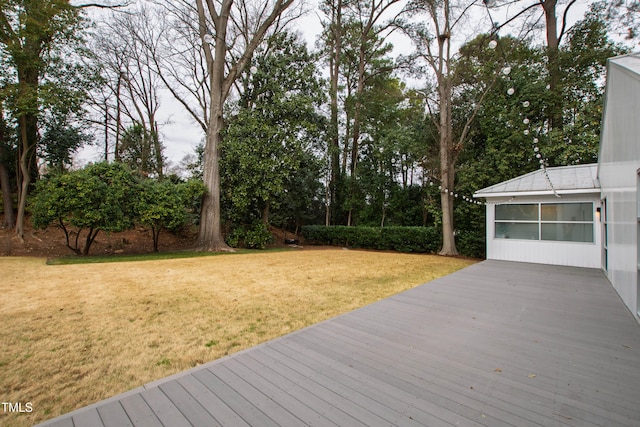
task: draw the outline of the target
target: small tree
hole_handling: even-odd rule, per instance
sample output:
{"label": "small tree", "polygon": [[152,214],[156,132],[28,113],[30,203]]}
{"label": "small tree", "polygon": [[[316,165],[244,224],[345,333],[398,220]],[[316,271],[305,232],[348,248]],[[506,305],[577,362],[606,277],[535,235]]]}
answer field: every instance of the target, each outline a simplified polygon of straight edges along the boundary
{"label": "small tree", "polygon": [[48,168],[58,173],[62,173],[74,162],[72,158],[74,153],[89,140],[89,136],[85,134],[79,129],[66,122],[66,119],[52,119],[46,126],[45,131],[40,144],[40,155],[44,158],[47,163]]}
{"label": "small tree", "polygon": [[[138,185],[133,175],[124,165],[117,163],[99,163],[77,171],[53,176],[38,183],[35,197],[32,204],[33,223],[36,228],[45,228],[54,223],[65,232],[67,247],[79,255],[87,255],[99,231],[117,232],[133,227],[134,211],[132,201],[137,199]],[[79,238],[86,229],[85,243],[83,248],[80,247]],[[71,236],[75,233],[75,239]]]}
{"label": "small tree", "polygon": [[161,181],[153,180],[145,180],[142,184],[140,193],[135,205],[136,215],[140,223],[151,228],[153,239],[153,251],[158,253],[159,235],[162,230],[176,231],[185,225],[198,207],[198,202],[202,197],[205,191],[204,184],[198,180],[191,180],[181,183],[176,183],[166,180]]}

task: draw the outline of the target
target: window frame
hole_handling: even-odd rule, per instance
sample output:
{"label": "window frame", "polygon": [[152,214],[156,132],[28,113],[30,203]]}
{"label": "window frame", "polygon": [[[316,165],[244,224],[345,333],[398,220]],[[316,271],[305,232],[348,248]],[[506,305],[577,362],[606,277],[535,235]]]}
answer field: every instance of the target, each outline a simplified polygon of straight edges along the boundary
{"label": "window frame", "polygon": [[[556,242],[576,244],[596,244],[596,234],[595,230],[596,222],[594,211],[595,202],[591,201],[568,201],[566,202],[537,202],[509,203],[501,205],[496,205],[494,209],[494,239],[508,240]],[[549,224],[564,224],[573,225],[582,224],[591,226],[591,241],[584,241],[549,239],[543,238],[543,225]],[[574,221],[564,220],[544,220],[542,209],[543,205],[568,205],[575,204],[591,205],[591,220],[578,220]],[[519,205],[537,205],[537,219],[526,220],[506,219],[497,219],[499,215],[497,211],[499,206],[517,206]],[[497,224],[537,224],[537,237],[527,238],[518,238],[502,237],[497,235],[498,228]]]}

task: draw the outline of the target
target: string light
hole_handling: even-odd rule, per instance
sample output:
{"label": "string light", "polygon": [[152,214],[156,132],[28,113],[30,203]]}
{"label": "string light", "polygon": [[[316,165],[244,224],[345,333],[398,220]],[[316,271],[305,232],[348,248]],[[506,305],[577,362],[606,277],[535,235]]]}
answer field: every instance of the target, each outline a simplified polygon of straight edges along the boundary
{"label": "string light", "polygon": [[[539,138],[534,136],[532,139],[532,144],[534,156],[537,160],[549,186],[556,197],[561,197],[556,190],[551,180],[547,170],[547,159],[542,156],[539,146]],[[442,185],[438,185],[438,190],[440,194],[445,194],[475,205],[497,205],[509,203],[515,199],[515,196],[507,200],[496,202],[474,200],[466,195],[461,196],[445,187],[444,190]],[[531,124],[531,120],[525,115],[522,122],[527,128],[523,130],[523,135],[528,136],[532,133]],[[507,64],[501,70],[502,75],[506,78],[510,80],[510,76],[512,72],[512,67]],[[498,46],[497,40],[493,39],[488,42],[488,49],[495,50]],[[507,95],[511,96],[515,95],[516,91],[515,87],[511,86],[506,91]],[[526,109],[532,105],[528,99],[521,102],[522,107]],[[488,8],[495,5],[495,0],[485,0],[485,4]],[[429,186],[435,186],[431,177],[427,179]],[[497,28],[492,18],[491,19],[495,28]]]}

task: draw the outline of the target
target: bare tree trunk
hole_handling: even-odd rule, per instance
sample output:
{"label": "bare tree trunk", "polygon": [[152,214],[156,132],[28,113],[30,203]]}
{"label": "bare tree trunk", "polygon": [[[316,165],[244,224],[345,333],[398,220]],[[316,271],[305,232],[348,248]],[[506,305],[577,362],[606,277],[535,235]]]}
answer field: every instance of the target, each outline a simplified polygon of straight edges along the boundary
{"label": "bare tree trunk", "polygon": [[12,229],[14,225],[14,220],[12,198],[8,169],[4,161],[0,157],[0,184],[2,195],[3,200],[4,218],[2,223],[2,227],[8,229]]}
{"label": "bare tree trunk", "polygon": [[549,78],[549,89],[551,97],[549,117],[550,129],[562,130],[563,126],[563,115],[562,96],[560,87],[561,79],[561,73],[559,61],[559,39],[558,35],[556,10],[557,0],[545,0],[543,5],[546,27],[547,49],[547,63]]}
{"label": "bare tree trunk", "polygon": [[[213,251],[231,251],[232,249],[225,243],[222,231],[220,194],[220,146],[224,124],[223,117],[224,104],[235,81],[248,62],[269,28],[293,2],[293,0],[275,0],[268,11],[265,5],[256,30],[250,36],[248,27],[246,36],[247,44],[237,60],[233,63],[227,64],[227,33],[229,21],[236,22],[231,17],[233,0],[223,0],[216,11],[214,1],[197,0],[196,4],[198,13],[200,38],[203,43],[210,83],[210,113],[208,121],[206,142],[204,152],[204,172],[203,179],[206,189],[202,204],[202,213],[197,246],[200,250]],[[207,27],[207,21],[213,22],[215,37],[209,33]],[[246,9],[246,5],[243,3],[238,7]]]}
{"label": "bare tree trunk", "polygon": [[329,60],[330,66],[330,107],[331,111],[330,124],[330,143],[329,148],[330,168],[331,172],[329,184],[329,206],[327,210],[327,225],[336,223],[336,214],[340,201],[338,195],[338,184],[340,176],[340,160],[338,102],[339,78],[342,50],[342,0],[337,0],[337,2],[330,1],[326,3],[330,10],[331,16],[330,29],[331,45],[332,49]]}
{"label": "bare tree trunk", "polygon": [[351,177],[349,210],[348,219],[348,226],[352,225],[353,209],[353,200],[355,196],[355,192],[357,183],[357,168],[359,153],[360,125],[361,123],[362,103],[361,97],[364,91],[365,53],[364,51],[365,47],[364,45],[369,35],[362,34],[359,57],[358,70],[358,82],[356,90],[356,99],[354,109],[353,128],[350,169]]}
{"label": "bare tree trunk", "polygon": [[440,99],[440,157],[441,179],[443,190],[441,194],[442,220],[442,229],[443,245],[439,255],[457,255],[458,253],[455,243],[454,231],[453,204],[453,197],[450,195],[454,188],[455,167],[454,163],[453,148],[452,120],[451,113],[452,109],[451,102],[451,85],[448,76],[443,76],[439,83]]}
{"label": "bare tree trunk", "polygon": [[19,118],[20,139],[19,162],[19,172],[20,180],[18,198],[18,209],[16,219],[16,235],[22,242],[24,239],[24,225],[26,214],[26,210],[28,191],[31,183],[32,173],[31,164],[34,160],[35,152],[35,143],[37,136],[36,117],[26,114]]}
{"label": "bare tree trunk", "polygon": [[222,107],[222,102],[218,96],[217,100],[212,99],[211,106],[211,115],[206,140],[204,155],[204,169],[203,180],[207,190],[203,198],[198,241],[197,245],[199,249],[209,251],[231,251],[232,249],[225,243],[222,231],[220,188],[220,175],[219,154],[223,124]]}
{"label": "bare tree trunk", "polygon": [[262,214],[262,221],[265,226],[268,226],[269,224],[270,208],[270,202],[267,200],[264,208]]}
{"label": "bare tree trunk", "polygon": [[6,136],[5,127],[4,114],[2,109],[2,105],[0,102],[0,185],[3,201],[4,218],[2,222],[2,228],[12,229],[14,226],[14,218],[12,198],[10,181],[9,170],[6,162],[8,154],[6,153],[5,136]]}
{"label": "bare tree trunk", "polygon": [[451,51],[451,39],[450,4],[449,0],[444,0],[442,5],[443,23],[439,25],[436,6],[432,6],[431,13],[436,30],[438,49],[437,61],[433,61],[432,65],[437,76],[439,98],[440,116],[438,127],[440,135],[439,149],[440,153],[440,175],[442,188],[441,197],[442,219],[442,231],[443,245],[440,251],[440,255],[457,255],[458,253],[455,243],[454,230],[453,201],[451,194],[454,188],[455,178],[455,159],[453,152],[452,97],[452,92],[450,71]]}

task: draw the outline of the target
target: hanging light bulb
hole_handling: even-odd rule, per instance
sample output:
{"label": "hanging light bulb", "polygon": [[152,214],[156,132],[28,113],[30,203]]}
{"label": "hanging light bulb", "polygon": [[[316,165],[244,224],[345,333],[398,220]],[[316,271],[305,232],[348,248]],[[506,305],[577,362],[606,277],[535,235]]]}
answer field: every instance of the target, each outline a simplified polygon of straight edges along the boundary
{"label": "hanging light bulb", "polygon": [[511,96],[512,95],[515,93],[515,89],[512,87],[513,88],[509,88],[507,91],[507,94]]}
{"label": "hanging light bulb", "polygon": [[535,146],[537,147],[534,147],[534,152],[538,153],[539,151],[539,147]]}
{"label": "hanging light bulb", "polygon": [[523,121],[524,124],[529,124],[530,122],[531,121],[527,118],[526,117]]}
{"label": "hanging light bulb", "polygon": [[534,138],[533,141],[534,144],[536,144],[540,141],[539,140],[538,138]]}
{"label": "hanging light bulb", "polygon": [[529,131],[530,130],[526,129],[523,131],[524,135],[529,135]]}
{"label": "hanging light bulb", "polygon": [[502,69],[502,73],[505,75],[509,75],[511,72],[511,67],[507,66]]}
{"label": "hanging light bulb", "polygon": [[530,106],[530,102],[528,101],[524,101],[522,105],[526,108]]}
{"label": "hanging light bulb", "polygon": [[538,153],[536,154],[536,158],[541,159],[541,155],[542,154]]}
{"label": "hanging light bulb", "polygon": [[489,48],[491,49],[495,49],[497,46],[497,41],[495,40],[491,40],[488,45]]}

